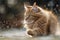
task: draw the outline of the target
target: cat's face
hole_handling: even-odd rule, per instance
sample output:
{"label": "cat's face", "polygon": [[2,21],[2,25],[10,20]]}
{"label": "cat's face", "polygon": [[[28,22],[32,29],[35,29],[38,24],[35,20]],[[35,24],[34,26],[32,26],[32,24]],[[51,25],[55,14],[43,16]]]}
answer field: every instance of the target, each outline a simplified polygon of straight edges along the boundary
{"label": "cat's face", "polygon": [[39,15],[40,13],[40,9],[39,8],[36,4],[35,2],[33,5],[34,6],[29,6],[25,4],[24,6],[25,10],[24,17],[27,22],[33,22],[34,20],[35,19],[39,16],[35,16],[35,15]]}

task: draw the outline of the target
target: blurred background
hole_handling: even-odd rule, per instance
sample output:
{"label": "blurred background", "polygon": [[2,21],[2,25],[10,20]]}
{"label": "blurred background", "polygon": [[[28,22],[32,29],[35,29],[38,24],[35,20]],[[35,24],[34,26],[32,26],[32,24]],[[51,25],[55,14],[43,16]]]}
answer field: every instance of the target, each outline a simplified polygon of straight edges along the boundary
{"label": "blurred background", "polygon": [[[43,37],[29,38],[28,36],[26,37],[25,33],[25,29],[23,28],[22,27],[23,27],[23,23],[22,25],[23,22],[24,16],[24,3],[26,2],[31,4],[32,6],[34,2],[36,2],[38,6],[42,7],[44,9],[50,10],[54,12],[55,16],[56,14],[60,23],[60,0],[0,0],[0,40],[60,40],[60,37],[56,37],[54,36],[50,37],[52,36]],[[23,29],[21,31],[21,28]],[[14,28],[14,29],[13,30],[13,28]],[[1,32],[1,30],[2,30],[2,31]],[[20,38],[20,36],[21,36],[21,37]],[[23,36],[25,37],[22,37]],[[8,37],[9,37],[9,38],[8,39]],[[10,39],[10,37],[11,37],[11,38]],[[15,37],[15,38],[14,39],[14,37]]]}
{"label": "blurred background", "polygon": [[24,2],[27,2],[31,4],[32,6],[34,2],[36,2],[38,6],[43,7],[41,8],[47,9],[53,11],[59,18],[60,14],[60,0],[0,0],[0,29],[3,30],[13,28],[17,28],[18,29],[22,27],[22,22],[24,18],[23,19],[24,15]]}

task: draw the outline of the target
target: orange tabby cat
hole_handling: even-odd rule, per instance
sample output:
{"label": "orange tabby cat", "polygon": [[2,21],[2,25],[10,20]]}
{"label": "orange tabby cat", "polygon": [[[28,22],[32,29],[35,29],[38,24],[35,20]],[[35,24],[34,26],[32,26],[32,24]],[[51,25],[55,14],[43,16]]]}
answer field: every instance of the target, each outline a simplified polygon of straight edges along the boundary
{"label": "orange tabby cat", "polygon": [[43,36],[47,35],[52,34],[54,35],[56,31],[57,23],[58,23],[57,20],[56,16],[50,11],[45,10],[40,7],[36,5],[36,4],[35,2],[33,6],[29,6],[25,4],[24,5],[25,10],[24,17],[24,25],[25,23],[24,27],[26,28],[27,32],[28,35],[33,36]]}

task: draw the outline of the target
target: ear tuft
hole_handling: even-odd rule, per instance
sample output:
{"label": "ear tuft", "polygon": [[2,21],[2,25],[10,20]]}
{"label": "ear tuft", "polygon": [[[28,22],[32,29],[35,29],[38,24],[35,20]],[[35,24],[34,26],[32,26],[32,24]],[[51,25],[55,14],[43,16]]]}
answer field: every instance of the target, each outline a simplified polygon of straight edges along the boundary
{"label": "ear tuft", "polygon": [[24,2],[24,7],[27,11],[27,6]]}
{"label": "ear tuft", "polygon": [[29,2],[25,2],[24,5],[25,10],[29,10],[27,9],[33,7],[31,6],[30,6]]}
{"label": "ear tuft", "polygon": [[36,2],[34,2],[32,9],[34,12],[39,12],[39,10],[36,4]]}
{"label": "ear tuft", "polygon": [[34,2],[33,6],[36,6],[36,2]]}

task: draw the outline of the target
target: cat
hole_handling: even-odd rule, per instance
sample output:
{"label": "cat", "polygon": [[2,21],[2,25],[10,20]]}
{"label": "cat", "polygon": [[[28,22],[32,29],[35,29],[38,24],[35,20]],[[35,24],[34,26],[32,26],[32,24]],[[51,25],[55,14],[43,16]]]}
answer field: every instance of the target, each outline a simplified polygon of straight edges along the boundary
{"label": "cat", "polygon": [[37,5],[36,6],[36,2],[32,5],[34,6],[26,5],[28,4],[24,4],[25,11],[24,16],[24,26],[26,29],[28,35],[33,37],[34,36],[46,36],[52,34],[50,35],[54,35],[55,34],[58,22],[57,18],[53,13],[53,12],[46,10],[42,8]]}

